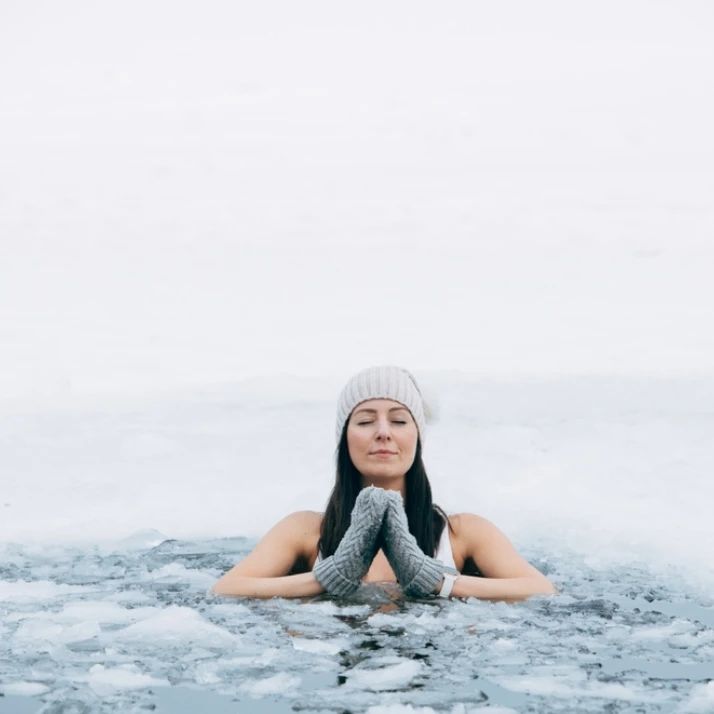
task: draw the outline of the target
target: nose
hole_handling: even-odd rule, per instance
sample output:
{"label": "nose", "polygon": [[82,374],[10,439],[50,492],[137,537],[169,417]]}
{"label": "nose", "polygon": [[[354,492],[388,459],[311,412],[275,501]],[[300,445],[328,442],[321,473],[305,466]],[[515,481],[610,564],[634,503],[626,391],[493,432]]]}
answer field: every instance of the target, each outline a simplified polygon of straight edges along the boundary
{"label": "nose", "polygon": [[376,437],[379,439],[387,439],[391,438],[390,426],[388,418],[378,418],[377,421],[377,432]]}

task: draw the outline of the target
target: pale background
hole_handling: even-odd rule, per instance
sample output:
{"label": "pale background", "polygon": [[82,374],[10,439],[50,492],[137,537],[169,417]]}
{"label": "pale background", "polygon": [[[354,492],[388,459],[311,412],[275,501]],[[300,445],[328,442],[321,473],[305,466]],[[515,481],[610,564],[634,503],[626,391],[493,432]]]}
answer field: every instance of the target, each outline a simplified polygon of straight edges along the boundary
{"label": "pale background", "polygon": [[120,538],[150,527],[170,536],[258,535],[289,509],[322,509],[332,480],[334,403],[340,386],[354,370],[374,363],[399,363],[415,371],[440,407],[424,451],[438,501],[450,510],[472,510],[493,519],[521,546],[541,540],[578,549],[588,558],[644,558],[652,564],[686,564],[688,576],[713,580],[714,535],[705,508],[711,502],[714,336],[714,133],[714,6],[707,2],[497,2],[238,3],[214,0],[202,3],[3,2],[0,18],[0,541]]}

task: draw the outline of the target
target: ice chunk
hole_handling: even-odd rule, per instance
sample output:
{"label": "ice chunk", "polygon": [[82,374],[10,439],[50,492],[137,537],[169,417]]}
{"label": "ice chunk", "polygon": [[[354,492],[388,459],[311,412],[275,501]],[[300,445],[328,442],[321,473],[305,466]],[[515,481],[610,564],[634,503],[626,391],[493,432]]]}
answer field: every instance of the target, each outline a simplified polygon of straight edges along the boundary
{"label": "ice chunk", "polygon": [[217,579],[217,575],[207,573],[194,569],[189,569],[179,562],[173,562],[155,570],[149,574],[149,579],[158,581],[188,583],[202,589],[211,587]]}
{"label": "ice chunk", "polygon": [[369,604],[354,604],[344,605],[331,600],[320,600],[322,601],[289,604],[289,607],[293,608],[302,615],[333,616],[356,616],[365,615],[372,610]]}
{"label": "ice chunk", "polygon": [[710,714],[714,709],[714,681],[710,681],[705,684],[698,684],[693,687],[687,699],[679,705],[675,711],[679,714]]}
{"label": "ice chunk", "polygon": [[21,681],[17,682],[0,685],[0,692],[4,695],[13,696],[37,696],[45,693],[50,690],[46,685],[36,682]]}
{"label": "ice chunk", "polygon": [[366,710],[366,714],[436,714],[435,710],[430,707],[414,707],[410,705],[400,704],[391,704],[389,705],[383,705],[371,706]]}
{"label": "ice chunk", "polygon": [[706,629],[693,633],[684,633],[680,635],[674,635],[669,640],[669,644],[674,647],[683,648],[694,648],[701,645],[714,642],[714,630],[710,629]]}
{"label": "ice chunk", "polygon": [[367,624],[372,627],[376,628],[400,626],[402,625],[402,618],[398,617],[393,614],[390,614],[378,612],[371,616],[367,620]]}
{"label": "ice chunk", "polygon": [[107,552],[112,550],[129,551],[143,550],[155,547],[168,539],[166,535],[155,529],[144,529],[135,532],[124,538],[111,542],[102,543],[102,551]]}
{"label": "ice chunk", "polygon": [[242,690],[255,697],[260,697],[277,693],[284,693],[291,689],[295,689],[300,685],[301,681],[300,677],[283,672],[270,677],[245,683],[241,687]]}
{"label": "ice chunk", "polygon": [[386,661],[386,665],[380,668],[355,668],[344,673],[348,678],[349,687],[356,687],[376,691],[400,689],[405,688],[411,680],[422,672],[423,666],[418,660],[406,660],[396,657],[375,659],[373,662]]}
{"label": "ice chunk", "polygon": [[281,654],[281,650],[274,648],[267,648],[258,654],[252,654],[248,656],[238,656],[226,659],[221,659],[221,667],[224,669],[246,667],[263,667],[271,665],[279,659]]}
{"label": "ice chunk", "polygon": [[652,641],[667,640],[674,636],[690,633],[696,629],[695,625],[688,621],[677,619],[664,626],[653,626],[640,628],[633,631],[630,635],[631,641]]}
{"label": "ice chunk", "polygon": [[313,612],[324,616],[335,615],[342,612],[341,608],[334,601],[328,600],[306,603],[300,606],[300,609],[305,612]]}
{"label": "ice chunk", "polygon": [[442,631],[444,627],[444,617],[439,610],[432,612],[427,611],[415,614],[376,613],[368,618],[367,622],[373,628],[407,627],[412,634],[423,634],[429,631]]}
{"label": "ice chunk", "polygon": [[16,645],[24,645],[33,644],[39,647],[41,644],[54,643],[61,634],[64,628],[61,624],[54,623],[42,616],[35,619],[29,619],[21,621],[14,635],[13,640]]}
{"label": "ice chunk", "polygon": [[191,608],[179,606],[171,606],[142,621],[131,625],[115,635],[117,641],[127,643],[131,642],[138,643],[144,642],[153,646],[158,642],[165,646],[186,646],[190,644],[208,647],[225,647],[239,644],[240,638],[224,629],[207,621],[197,612]]}
{"label": "ice chunk", "polygon": [[[552,672],[518,677],[493,677],[493,679],[503,686],[514,691],[558,698],[589,697],[627,701],[660,703],[667,700],[668,695],[644,690],[638,685],[632,684],[627,685],[614,682],[603,682],[595,680],[588,680],[586,673],[576,666],[551,668]],[[550,668],[543,668],[544,673]]]}
{"label": "ice chunk", "polygon": [[[430,707],[422,707],[405,704],[373,705],[366,710],[366,714],[437,714],[436,710]],[[477,708],[460,703],[454,705],[449,712],[449,714],[469,714],[476,712],[490,714],[518,714],[514,709],[497,706],[484,706]]]}
{"label": "ice chunk", "polygon": [[200,662],[196,667],[194,673],[194,677],[197,684],[204,685],[213,685],[221,682],[220,674],[223,668],[219,662],[212,661],[208,662]]}
{"label": "ice chunk", "polygon": [[137,590],[127,590],[119,592],[110,593],[105,600],[120,603],[137,604],[154,602],[153,598],[147,594]]}
{"label": "ice chunk", "polygon": [[89,621],[85,622],[79,622],[73,625],[64,628],[57,640],[63,644],[68,644],[80,642],[97,637],[101,634],[101,630],[99,626],[96,622]]}
{"label": "ice chunk", "polygon": [[511,652],[519,648],[518,644],[512,640],[505,638],[497,638],[491,643],[491,647],[498,651],[502,653],[506,653]]}
{"label": "ice chunk", "polygon": [[209,612],[220,617],[243,618],[252,618],[254,613],[244,604],[237,602],[228,602],[211,605]]}
{"label": "ice chunk", "polygon": [[117,691],[139,689],[154,686],[168,686],[169,682],[164,679],[160,679],[144,674],[134,665],[125,665],[114,668],[108,668],[100,664],[96,664],[90,668],[86,681],[95,692],[101,696],[113,693]]}
{"label": "ice chunk", "polygon": [[81,601],[66,604],[61,612],[52,615],[54,621],[65,622],[76,622],[91,621],[99,623],[118,624],[131,623],[149,617],[157,612],[157,608],[153,607],[126,608],[110,601]]}
{"label": "ice chunk", "polygon": [[292,639],[293,647],[297,650],[319,654],[334,655],[349,648],[349,641],[344,638],[337,638],[330,640],[313,639],[300,637],[296,637]]}
{"label": "ice chunk", "polygon": [[10,602],[17,601],[21,602],[36,601],[48,601],[62,595],[78,593],[88,590],[83,586],[76,586],[56,583],[44,580],[36,581],[0,581],[0,601],[5,602]]}
{"label": "ice chunk", "polygon": [[123,625],[147,618],[162,611],[156,608],[144,608],[127,609],[110,602],[96,601],[68,603],[58,612],[41,611],[32,613],[16,612],[6,618],[8,622],[20,621],[12,639],[13,645],[23,649],[36,648],[42,651],[52,650],[55,645],[81,642],[99,637],[102,633],[102,626],[113,625]]}

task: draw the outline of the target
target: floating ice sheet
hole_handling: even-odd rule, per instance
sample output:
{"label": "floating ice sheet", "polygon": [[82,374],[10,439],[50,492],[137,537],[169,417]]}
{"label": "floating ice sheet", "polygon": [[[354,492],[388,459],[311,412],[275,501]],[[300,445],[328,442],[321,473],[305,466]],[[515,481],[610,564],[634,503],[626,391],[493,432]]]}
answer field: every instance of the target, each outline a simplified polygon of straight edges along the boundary
{"label": "floating ice sheet", "polygon": [[51,558],[31,546],[6,546],[0,565],[7,577],[0,584],[0,709],[35,712],[54,703],[99,712],[138,711],[147,706],[174,712],[189,700],[194,710],[248,712],[369,710],[373,714],[463,714],[486,707],[486,711],[598,712],[615,704],[618,712],[707,712],[714,701],[714,608],[687,592],[676,578],[664,580],[639,564],[594,569],[572,554],[556,559],[538,552],[524,553],[562,590],[560,595],[511,604],[472,600],[403,601],[396,590],[366,585],[348,601],[325,598],[256,600],[221,598],[208,594],[205,586],[253,546],[243,538],[195,542],[168,540],[141,548],[133,541],[110,548],[56,547]]}

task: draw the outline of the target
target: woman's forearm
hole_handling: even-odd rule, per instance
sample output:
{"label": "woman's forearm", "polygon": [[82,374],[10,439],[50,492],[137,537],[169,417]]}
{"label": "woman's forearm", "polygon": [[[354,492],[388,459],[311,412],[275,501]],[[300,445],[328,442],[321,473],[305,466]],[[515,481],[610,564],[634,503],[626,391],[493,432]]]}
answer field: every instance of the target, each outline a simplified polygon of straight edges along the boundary
{"label": "woman's forearm", "polygon": [[322,593],[324,589],[311,572],[278,577],[253,577],[233,575],[228,574],[219,580],[212,588],[213,594],[229,596],[240,596],[258,598],[283,597],[303,597],[315,595]]}
{"label": "woman's forearm", "polygon": [[[212,587],[213,594],[227,596],[238,596],[258,598],[283,597],[308,597],[323,593],[324,589],[311,572],[278,577],[252,577],[227,574]],[[553,594],[557,591],[547,578],[522,577],[518,578],[489,578],[461,575],[456,578],[452,592],[452,597],[475,597],[481,599],[513,601],[523,600],[535,594]]]}
{"label": "woman's forearm", "polygon": [[481,599],[498,600],[523,600],[533,595],[540,594],[554,594],[558,592],[546,577],[493,578],[459,575],[454,584],[452,591],[452,597],[476,597]]}

